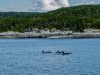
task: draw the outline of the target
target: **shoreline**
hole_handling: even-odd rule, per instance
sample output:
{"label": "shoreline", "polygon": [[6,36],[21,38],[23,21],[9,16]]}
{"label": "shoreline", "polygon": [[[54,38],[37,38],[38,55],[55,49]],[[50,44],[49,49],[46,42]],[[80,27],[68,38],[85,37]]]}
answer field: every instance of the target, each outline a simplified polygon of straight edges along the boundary
{"label": "shoreline", "polygon": [[82,33],[78,32],[76,33],[72,33],[72,31],[61,31],[49,32],[45,31],[47,32],[36,33],[38,32],[28,32],[22,33],[9,31],[7,32],[0,33],[0,38],[51,38],[49,39],[54,38],[100,38],[100,31],[94,31],[96,32],[92,31],[88,31],[90,30],[87,31]]}

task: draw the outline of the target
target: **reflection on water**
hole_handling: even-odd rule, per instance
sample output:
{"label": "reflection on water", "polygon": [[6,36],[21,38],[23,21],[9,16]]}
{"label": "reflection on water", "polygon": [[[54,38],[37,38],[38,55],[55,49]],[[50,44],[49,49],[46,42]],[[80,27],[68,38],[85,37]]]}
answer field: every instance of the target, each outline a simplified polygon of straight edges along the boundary
{"label": "reflection on water", "polygon": [[[100,45],[100,39],[0,39],[0,75],[99,75],[100,73],[100,54],[100,48],[99,43]],[[62,51],[69,52],[73,53],[71,55],[67,55],[57,54],[56,53],[57,50]],[[42,50],[47,51],[52,51],[53,53],[48,54],[44,54],[43,55]]]}

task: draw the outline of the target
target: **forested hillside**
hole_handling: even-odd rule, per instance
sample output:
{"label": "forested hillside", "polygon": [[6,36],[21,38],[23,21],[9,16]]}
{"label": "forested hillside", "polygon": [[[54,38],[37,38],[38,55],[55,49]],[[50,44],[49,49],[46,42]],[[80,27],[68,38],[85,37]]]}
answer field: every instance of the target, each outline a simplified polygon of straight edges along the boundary
{"label": "forested hillside", "polygon": [[69,29],[73,31],[74,32],[80,31],[81,32],[85,29],[90,29],[88,28],[96,29],[100,29],[100,5],[82,5],[80,6],[76,6],[64,8],[61,8],[56,10],[43,13],[31,12],[0,12],[0,32],[13,31],[21,32],[25,32],[26,29],[31,28],[37,28],[42,29],[49,28],[51,30],[53,28],[55,28],[61,30],[65,30]]}

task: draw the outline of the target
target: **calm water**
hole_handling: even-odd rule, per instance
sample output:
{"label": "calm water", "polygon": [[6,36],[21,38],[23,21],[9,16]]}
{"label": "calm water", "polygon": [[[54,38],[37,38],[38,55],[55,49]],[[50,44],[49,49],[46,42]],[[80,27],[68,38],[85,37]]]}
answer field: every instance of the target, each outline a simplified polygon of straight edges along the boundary
{"label": "calm water", "polygon": [[[0,75],[100,75],[100,39],[0,39]],[[66,52],[71,52],[74,54],[68,55],[63,55],[54,53],[58,50],[61,51],[63,51],[62,50]],[[50,51],[54,52],[50,54],[42,54],[41,50],[48,51]]]}

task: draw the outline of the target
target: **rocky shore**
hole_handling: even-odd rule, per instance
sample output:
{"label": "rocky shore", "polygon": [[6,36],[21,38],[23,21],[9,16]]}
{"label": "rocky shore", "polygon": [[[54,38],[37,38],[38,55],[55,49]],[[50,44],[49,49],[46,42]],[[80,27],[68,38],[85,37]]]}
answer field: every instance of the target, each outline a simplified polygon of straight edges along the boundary
{"label": "rocky shore", "polygon": [[42,30],[38,32],[37,31],[29,32],[22,33],[9,31],[7,32],[0,33],[0,38],[100,38],[100,30],[93,30],[89,29],[91,30],[87,29],[89,30],[84,30],[84,32],[82,33],[78,32],[76,33],[72,33],[72,31],[62,31],[58,30],[53,32]]}

